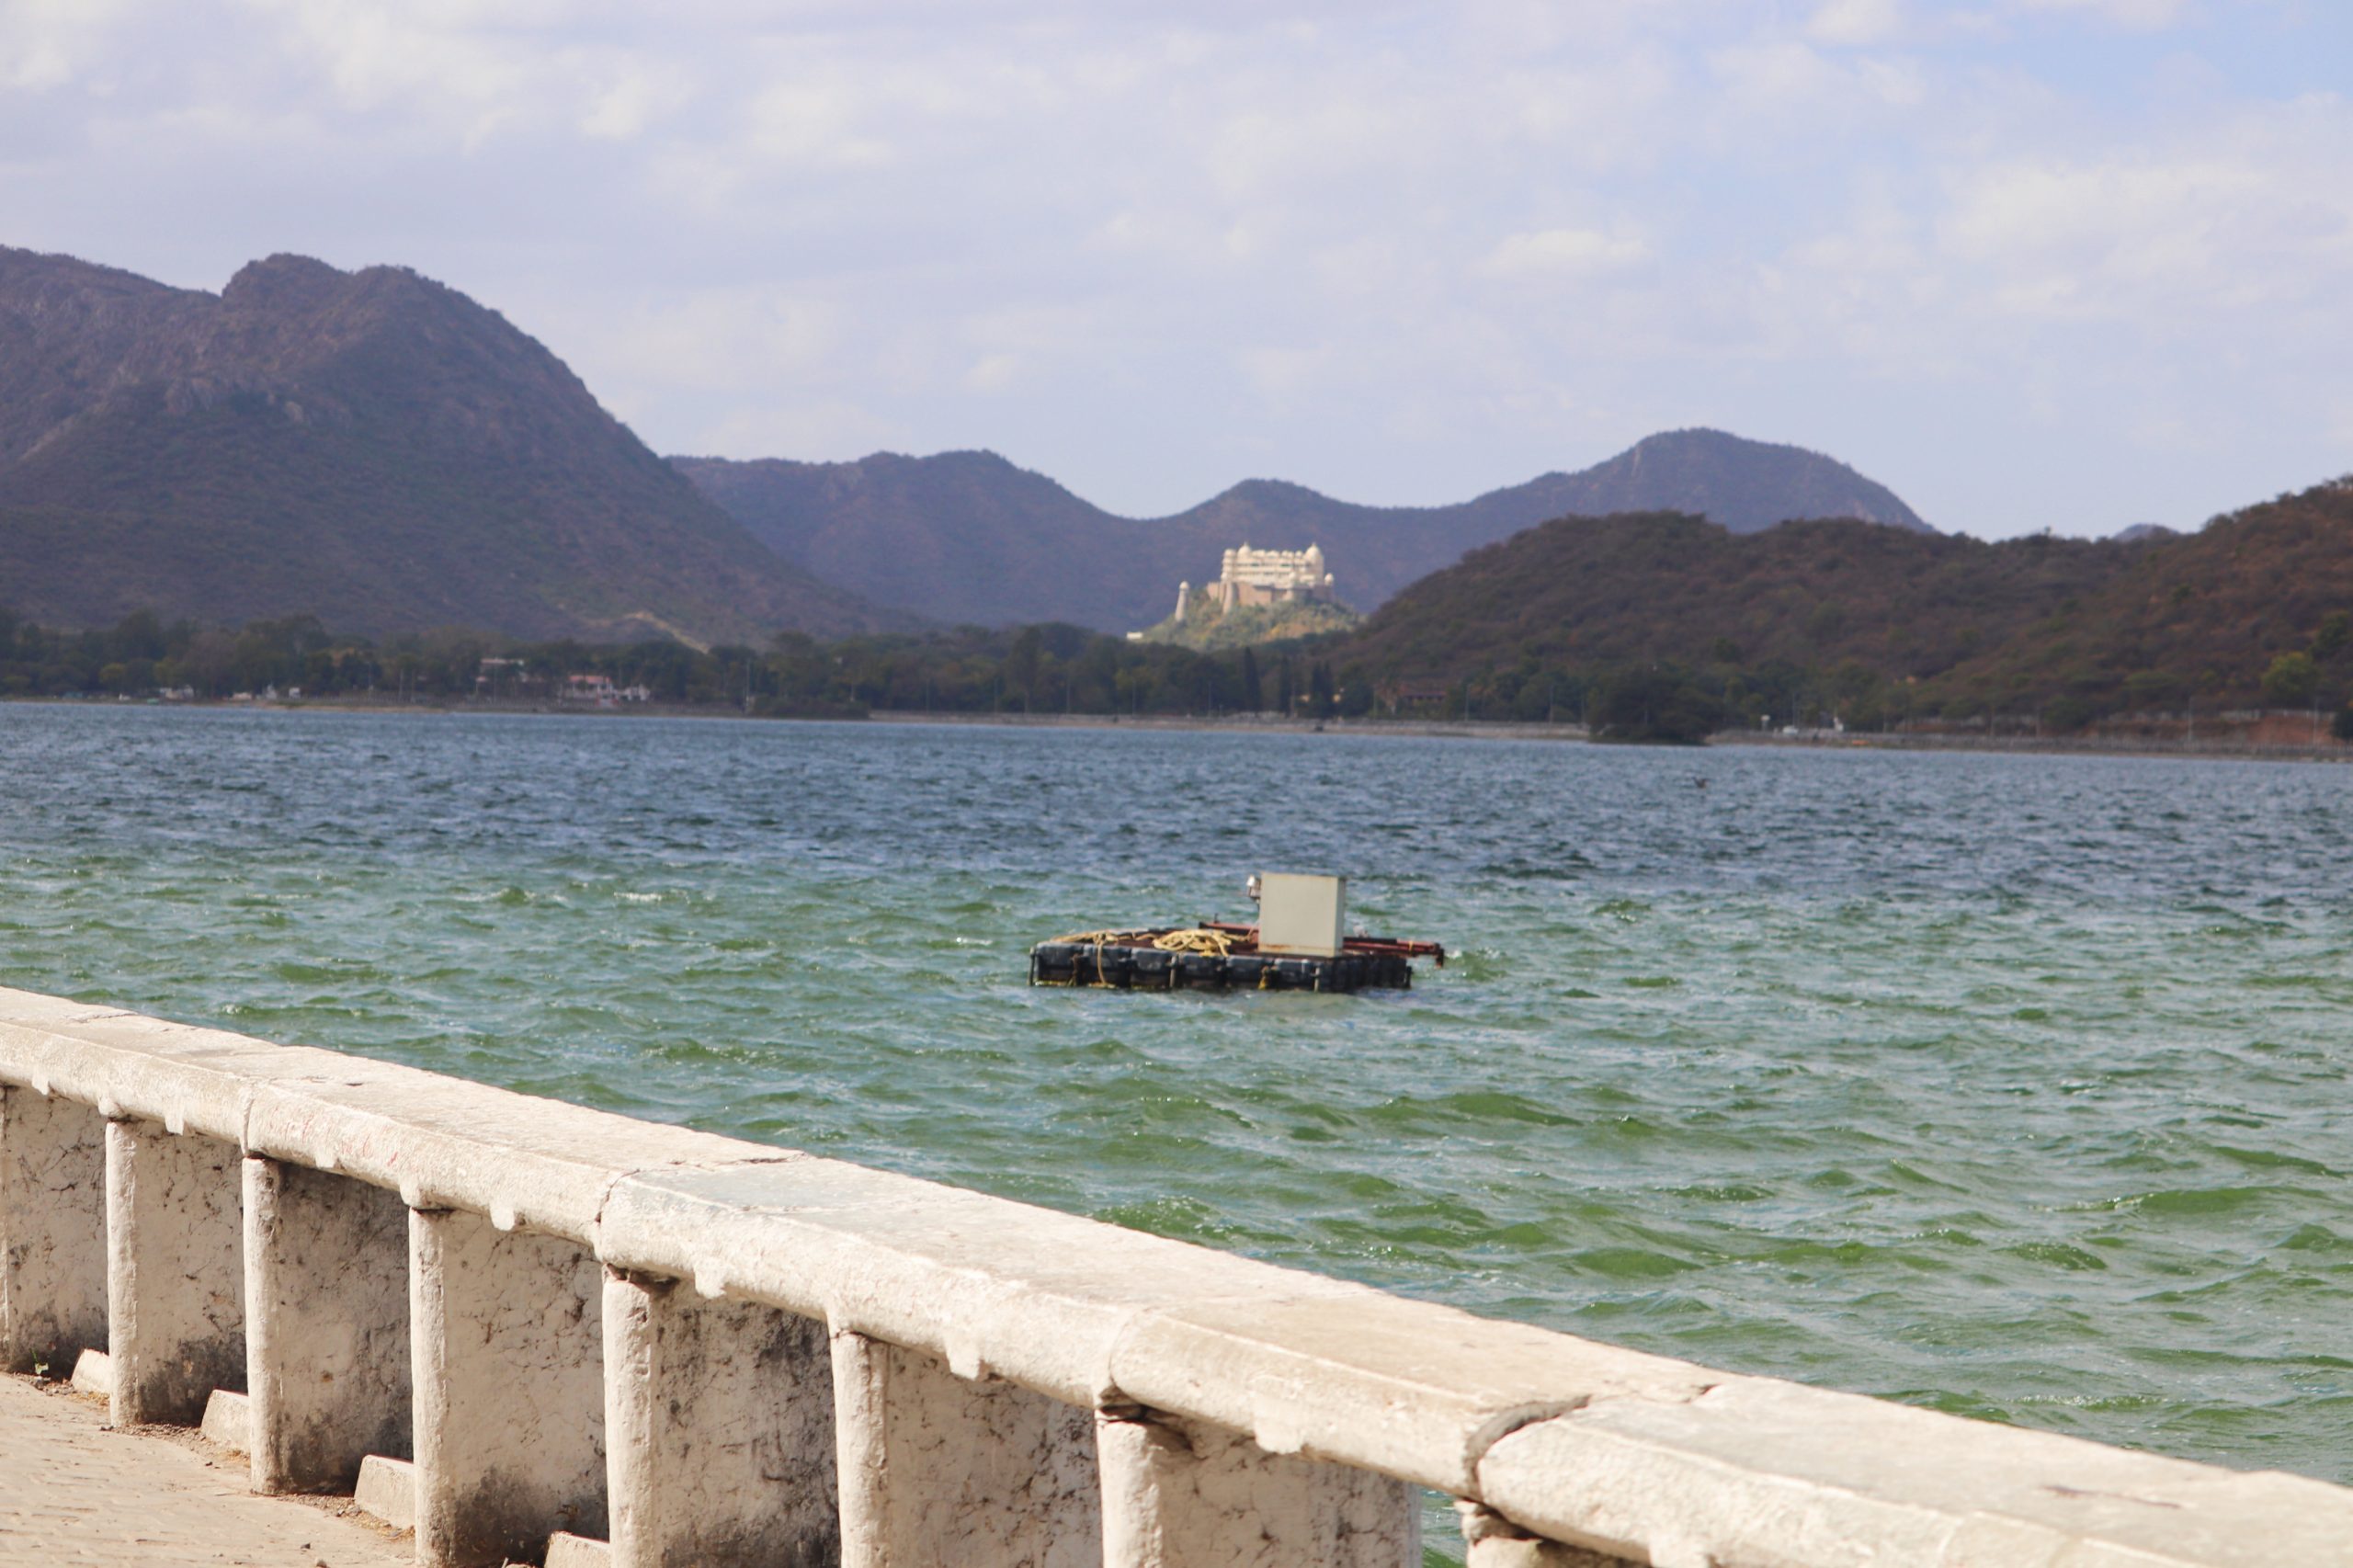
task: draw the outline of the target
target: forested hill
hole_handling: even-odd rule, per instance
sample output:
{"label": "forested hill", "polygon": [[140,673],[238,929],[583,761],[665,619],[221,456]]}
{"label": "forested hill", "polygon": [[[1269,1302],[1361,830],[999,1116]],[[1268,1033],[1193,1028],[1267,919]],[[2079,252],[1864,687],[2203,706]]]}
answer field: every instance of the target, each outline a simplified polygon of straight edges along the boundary
{"label": "forested hill", "polygon": [[1563,668],[1660,661],[1832,667],[1853,659],[1894,678],[1937,675],[1998,645],[2110,582],[2138,552],[2130,545],[2036,537],[1995,544],[1840,519],[1793,522],[1744,536],[1688,514],[1642,513],[1557,519],[1472,553],[1456,566],[1419,582],[1382,609],[1333,655],[1381,676],[1453,677],[1526,664]]}
{"label": "forested hill", "polygon": [[220,295],[175,289],[70,258],[0,248],[0,606],[58,625],[108,624],[136,609],[225,624],[262,617],[313,614],[345,630],[378,634],[456,623],[519,636],[619,637],[668,629],[695,639],[760,638],[783,626],[832,635],[903,623],[781,562],[609,416],[562,361],[491,310],[408,270],[380,267],[348,274],[311,259],[279,256],[244,267]]}
{"label": "forested hill", "polygon": [[1701,429],[1656,435],[1604,463],[1577,473],[1551,473],[1452,506],[1387,507],[1340,501],[1295,483],[1253,479],[1175,516],[1148,519],[1120,517],[989,451],[916,458],[886,453],[842,463],[676,458],[681,472],[787,560],[878,603],[900,607],[939,622],[990,625],[1057,620],[1112,631],[1152,626],[1172,611],[1177,582],[1214,579],[1223,550],[1244,543],[1290,550],[1321,543],[1331,562],[1341,600],[1368,610],[1470,551],[1563,514],[1674,507],[1711,517],[1736,531],[1756,531],[1790,517],[1838,515],[1924,532],[1927,527],[1898,497],[1844,464],[1819,454]]}
{"label": "forested hill", "polygon": [[2198,533],[2145,539],[2129,546],[2123,566],[2101,588],[1956,671],[1956,688],[1996,698],[2005,691],[2080,695],[2100,710],[2174,709],[2190,701],[2297,707],[2314,697],[2332,709],[2353,699],[2353,476],[2217,517]]}
{"label": "forested hill", "polygon": [[1844,692],[1859,709],[1953,716],[2023,711],[2080,717],[2200,705],[2340,705],[2353,697],[2353,481],[2340,481],[2215,519],[2198,534],[2097,541],[2035,536],[1994,543],[1830,520],[1790,523],[1744,537],[1688,515],[1644,514],[1557,519],[1486,548],[1410,588],[1324,655],[1362,683],[1521,676],[1659,666],[1685,672],[1713,692],[1787,687],[1802,677]]}

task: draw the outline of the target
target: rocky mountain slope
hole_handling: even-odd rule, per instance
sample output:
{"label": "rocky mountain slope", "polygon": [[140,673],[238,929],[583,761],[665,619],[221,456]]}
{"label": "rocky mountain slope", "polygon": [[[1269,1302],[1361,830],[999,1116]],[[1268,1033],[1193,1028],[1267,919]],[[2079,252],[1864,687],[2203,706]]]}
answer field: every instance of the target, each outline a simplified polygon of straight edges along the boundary
{"label": "rocky mountain slope", "polygon": [[1113,631],[1153,625],[1170,613],[1177,582],[1213,579],[1222,550],[1244,543],[1295,549],[1320,542],[1332,561],[1340,598],[1365,611],[1472,550],[1562,515],[1676,509],[1712,517],[1735,532],[1753,532],[1791,517],[1846,517],[1925,532],[1927,526],[1891,492],[1829,457],[1709,430],[1657,435],[1602,464],[1575,474],[1553,473],[1453,506],[1385,508],[1339,501],[1294,483],[1251,480],[1174,517],[1133,520],[1101,510],[1050,480],[988,452],[958,452],[920,459],[885,453],[847,463],[676,459],[679,471],[788,561],[870,599],[944,622],[994,625],[1057,620]]}
{"label": "rocky mountain slope", "polygon": [[1675,511],[1703,517],[1735,534],[1756,533],[1790,519],[1847,518],[1922,533],[1934,531],[1895,494],[1836,460],[1794,446],[1756,442],[1711,430],[1688,429],[1652,436],[1610,460],[1573,475],[1556,476],[1548,494],[1561,507],[1554,515],[1596,517],[1643,511]]}
{"label": "rocky mountain slope", "polygon": [[786,626],[825,635],[904,623],[781,561],[636,439],[549,350],[466,296],[401,268],[346,273],[305,257],[276,256],[241,269],[221,295],[176,289],[74,259],[0,248],[0,606],[53,625],[98,625],[141,608],[216,621],[313,613],[337,630],[378,635],[453,623],[528,637],[620,638],[667,630],[692,640],[752,639]]}

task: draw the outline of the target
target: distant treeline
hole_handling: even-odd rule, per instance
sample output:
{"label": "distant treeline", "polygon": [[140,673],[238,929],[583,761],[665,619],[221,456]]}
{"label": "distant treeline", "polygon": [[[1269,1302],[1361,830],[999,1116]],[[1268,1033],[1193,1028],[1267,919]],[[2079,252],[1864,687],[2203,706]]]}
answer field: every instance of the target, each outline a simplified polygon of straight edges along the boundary
{"label": "distant treeline", "polygon": [[[231,630],[135,613],[108,630],[61,632],[0,612],[0,693],[15,696],[219,699],[253,696],[540,703],[583,699],[581,679],[600,677],[627,699],[676,706],[720,706],[772,716],[853,716],[877,710],[1018,714],[1157,715],[1282,714],[1309,719],[1376,715],[1575,722],[1618,715],[1625,731],[1713,726],[1721,702],[1695,696],[1680,674],[1518,671],[1427,688],[1380,686],[1359,670],[1336,671],[1327,649],[1337,638],[1207,653],[1107,636],[1066,624],[820,642],[796,632],[778,636],[765,649],[722,645],[703,653],[669,640],[630,643],[523,642],[456,629],[374,642],[335,634],[313,617],[256,621]],[[1766,687],[1793,713],[1807,677],[1791,671]]]}
{"label": "distant treeline", "polygon": [[152,611],[134,612],[110,629],[70,631],[44,628],[0,609],[0,695],[68,697],[184,695],[202,699],[298,688],[325,694],[368,690],[413,679],[428,664],[421,646],[384,649],[331,634],[313,616],[255,621],[234,629],[165,620]]}
{"label": "distant treeline", "polygon": [[[1106,636],[1068,625],[820,642],[788,632],[763,648],[720,646],[702,652],[668,640],[629,643],[524,642],[454,629],[376,642],[336,635],[311,616],[214,628],[140,612],[106,630],[62,632],[0,613],[0,695],[132,699],[354,699],[539,706],[584,701],[717,707],[772,717],[858,717],[873,711],[1166,716],[1263,713],[1306,719],[1381,717],[1586,724],[1603,738],[1691,742],[1730,729],[1841,726],[1857,733],[1976,722],[2070,733],[2124,708],[2068,694],[2005,707],[1936,697],[1850,658],[1824,666],[1776,658],[1752,662],[1722,637],[1699,659],[1552,665],[1533,656],[1445,680],[1400,680],[1368,672],[1344,635],[1208,653]],[[2276,655],[2257,683],[2268,707],[2327,706],[2340,739],[2353,736],[2353,619],[2329,615],[2304,647]],[[2144,706],[2196,699],[2190,692],[2131,688],[2124,699]]]}
{"label": "distant treeline", "polygon": [[369,695],[431,700],[559,701],[579,695],[577,677],[604,677],[618,691],[658,704],[731,707],[760,714],[852,714],[881,709],[964,712],[1210,713],[1257,710],[1320,716],[1370,710],[1369,688],[1344,698],[1328,663],[1302,649],[1239,650],[1210,654],[1112,638],[1066,625],[909,637],[869,637],[823,643],[796,633],[779,635],[765,648],[723,645],[702,652],[668,640],[630,643],[525,642],[453,629],[375,642],[335,634],[313,617],[256,621],[233,629],[169,621],[143,610],[106,630],[62,632],[0,612],[0,693],[11,696],[229,699],[241,695],[315,698]]}

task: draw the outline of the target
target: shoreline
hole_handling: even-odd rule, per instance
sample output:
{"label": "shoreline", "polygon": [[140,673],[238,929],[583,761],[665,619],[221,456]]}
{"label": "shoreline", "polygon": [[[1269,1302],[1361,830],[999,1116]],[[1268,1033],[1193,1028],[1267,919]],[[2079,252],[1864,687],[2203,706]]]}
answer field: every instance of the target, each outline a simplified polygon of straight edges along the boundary
{"label": "shoreline", "polygon": [[1812,732],[1794,736],[1727,730],[1695,746],[1593,741],[1585,726],[1514,721],[1297,720],[1267,715],[1241,716],[921,713],[877,710],[864,722],[918,724],[1308,734],[1597,744],[1673,752],[1739,747],[1761,749],[1990,752],[2019,754],[2353,763],[2353,744],[2334,742],[2313,745],[2219,742],[2192,743],[2108,737],[1969,736],[1957,734]]}
{"label": "shoreline", "polygon": [[[335,698],[270,702],[217,700],[156,703],[19,698],[8,702],[78,709],[165,708],[181,710],[295,713],[305,711],[436,717],[465,714],[612,719],[651,718],[771,722],[874,723],[921,726],[1282,734],[1640,746],[1641,743],[1595,743],[1583,725],[1529,722],[1397,719],[1295,719],[1268,714],[1175,715],[1030,714],[874,710],[862,716],[747,715],[735,708],[652,703],[619,708],[510,702],[430,702]],[[1945,752],[2353,764],[2353,743],[2297,744],[2143,739],[2098,736],[1974,735],[1913,733],[1811,732],[1797,735],[1727,730],[1695,746],[1663,744],[1643,749],[1686,751],[1719,747],[1802,750]]]}

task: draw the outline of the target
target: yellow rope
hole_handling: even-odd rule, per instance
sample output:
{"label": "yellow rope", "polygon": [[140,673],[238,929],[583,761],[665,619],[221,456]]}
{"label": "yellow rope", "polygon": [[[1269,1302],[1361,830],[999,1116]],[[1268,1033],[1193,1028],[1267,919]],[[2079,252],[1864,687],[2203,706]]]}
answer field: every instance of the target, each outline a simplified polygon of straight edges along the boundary
{"label": "yellow rope", "polygon": [[1161,950],[1178,953],[1201,954],[1222,958],[1228,957],[1237,938],[1233,934],[1201,928],[1168,931],[1154,938],[1153,946]]}
{"label": "yellow rope", "polygon": [[[1097,964],[1097,984],[1108,984],[1102,949],[1108,945],[1133,946],[1147,943],[1154,949],[1174,954],[1196,954],[1227,958],[1239,938],[1235,934],[1192,927],[1156,934],[1142,930],[1107,930],[1069,934],[1052,939],[1057,944],[1090,947]],[[1167,984],[1173,990],[1176,977],[1176,965],[1168,965]],[[1074,960],[1069,986],[1081,984],[1077,964]],[[1267,983],[1264,972],[1260,978],[1262,989]]]}

